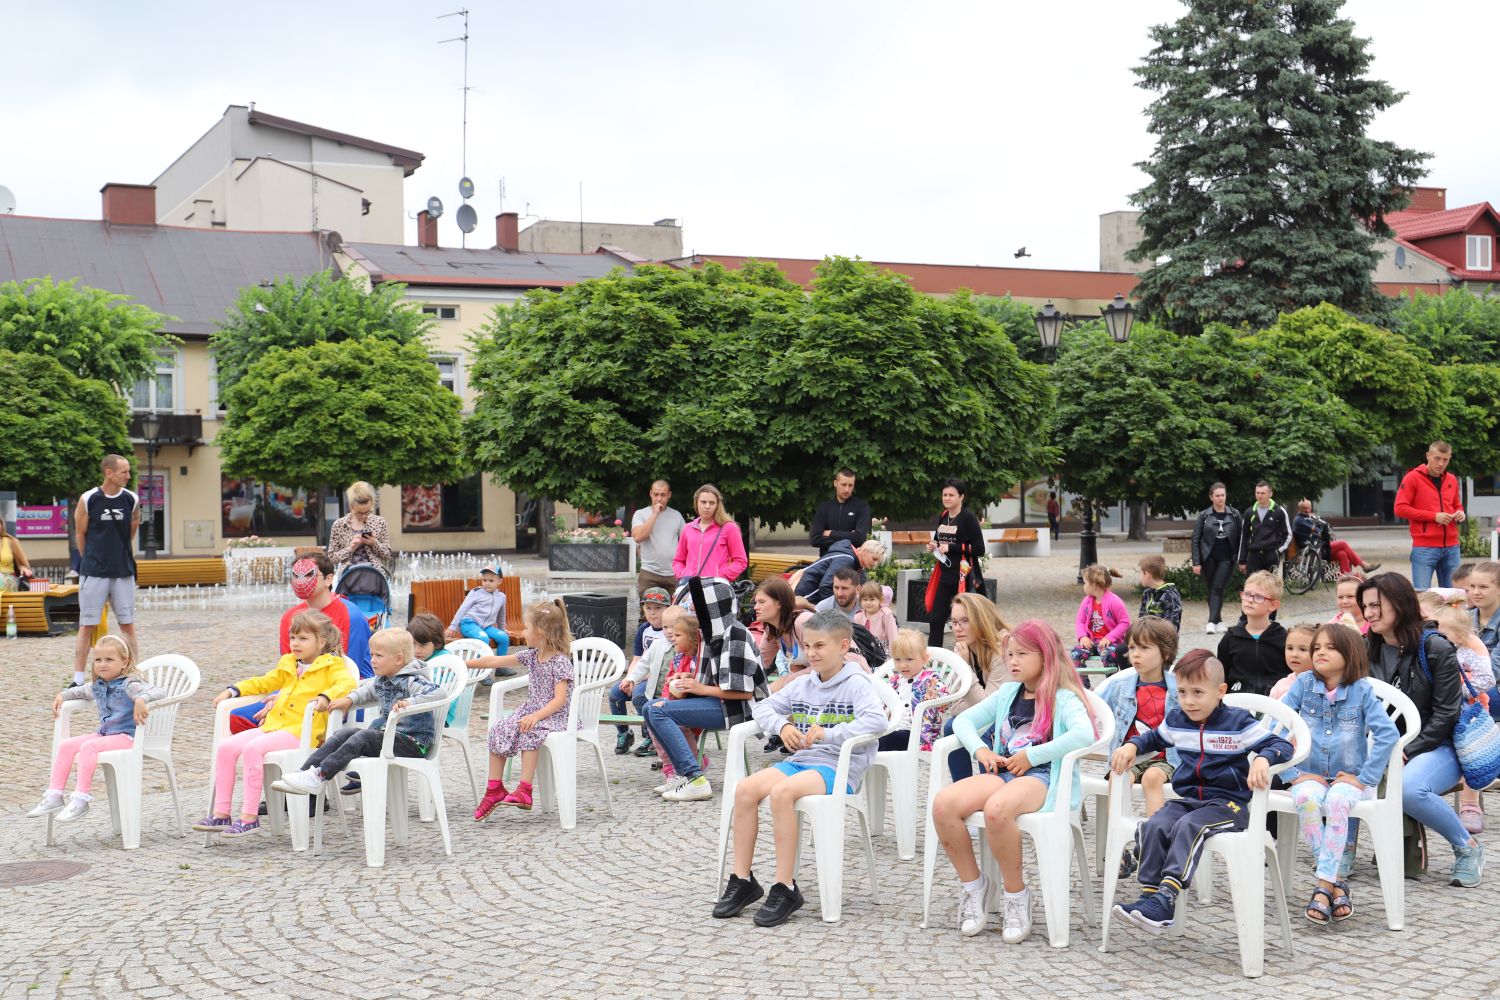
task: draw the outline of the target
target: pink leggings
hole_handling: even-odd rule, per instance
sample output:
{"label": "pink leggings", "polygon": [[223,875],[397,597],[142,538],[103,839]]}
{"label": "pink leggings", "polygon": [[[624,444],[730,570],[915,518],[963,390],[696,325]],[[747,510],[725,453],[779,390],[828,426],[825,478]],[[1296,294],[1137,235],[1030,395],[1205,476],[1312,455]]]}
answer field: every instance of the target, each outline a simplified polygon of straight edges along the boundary
{"label": "pink leggings", "polygon": [[230,735],[220,742],[215,752],[215,769],[214,814],[230,816],[237,761],[241,762],[244,775],[244,785],[242,797],[242,815],[256,816],[261,796],[263,779],[263,759],[267,753],[278,750],[296,748],[299,744],[299,736],[288,729],[269,732],[257,728]]}
{"label": "pink leggings", "polygon": [[52,769],[49,790],[64,791],[68,774],[76,756],[77,762],[76,792],[87,796],[90,792],[100,753],[113,750],[127,749],[133,746],[133,737],[128,734],[100,735],[95,732],[65,739],[58,747]]}

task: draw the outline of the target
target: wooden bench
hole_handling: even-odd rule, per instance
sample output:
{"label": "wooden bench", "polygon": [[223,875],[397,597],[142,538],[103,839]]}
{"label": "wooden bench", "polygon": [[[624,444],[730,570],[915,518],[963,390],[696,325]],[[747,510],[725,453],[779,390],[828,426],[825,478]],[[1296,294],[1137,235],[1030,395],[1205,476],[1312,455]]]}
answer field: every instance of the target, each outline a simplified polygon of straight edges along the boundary
{"label": "wooden bench", "polygon": [[228,581],[224,559],[217,557],[137,560],[136,584],[141,587],[211,585],[224,585]]}
{"label": "wooden bench", "polygon": [[758,552],[748,556],[748,567],[750,579],[758,585],[773,575],[781,575],[811,564],[812,560],[806,557],[769,555]]}
{"label": "wooden bench", "polygon": [[986,555],[993,557],[1026,556],[1044,556],[1050,553],[1050,531],[1033,528],[992,528],[983,530],[986,541]]}
{"label": "wooden bench", "polygon": [[929,531],[891,531],[891,537],[892,545],[914,545],[925,546],[933,537],[933,533]]}
{"label": "wooden bench", "polygon": [[[465,579],[417,580],[412,582],[408,605],[408,622],[412,616],[425,612],[434,614],[446,627],[470,590],[480,585],[478,577]],[[524,637],[524,610],[521,606],[520,578],[513,576],[501,577],[500,590],[506,597],[505,628],[512,644],[520,644]]]}
{"label": "wooden bench", "polygon": [[10,609],[14,608],[18,634],[30,635],[57,635],[61,630],[51,619],[55,613],[70,606],[76,615],[79,588],[75,585],[53,587],[45,592],[32,592],[26,591],[0,593],[0,622],[8,620]]}

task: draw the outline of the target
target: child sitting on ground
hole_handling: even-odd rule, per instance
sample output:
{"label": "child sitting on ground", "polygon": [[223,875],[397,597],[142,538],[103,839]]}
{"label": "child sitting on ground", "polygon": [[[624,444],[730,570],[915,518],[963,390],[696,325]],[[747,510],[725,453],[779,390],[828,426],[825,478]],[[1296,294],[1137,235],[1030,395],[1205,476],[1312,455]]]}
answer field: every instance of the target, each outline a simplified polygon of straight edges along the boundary
{"label": "child sitting on ground", "polygon": [[867,581],[860,588],[859,597],[861,609],[853,617],[854,623],[865,627],[889,652],[896,637],[898,625],[890,607],[891,589],[874,581]]}
{"label": "child sitting on ground", "polygon": [[[149,701],[166,699],[167,693],[137,674],[129,645],[117,635],[108,634],[99,639],[92,651],[92,682],[65,689],[55,697],[52,707],[54,719],[58,716],[65,701],[91,700],[99,712],[100,724],[97,731],[71,737],[58,745],[48,786],[39,804],[26,815],[40,817],[59,811],[58,822],[69,822],[79,819],[89,810],[92,782],[101,752],[132,748],[137,726],[145,722],[149,713]],[[64,804],[64,793],[67,777],[76,757],[77,775],[73,796]]]}
{"label": "child sitting on ground", "polygon": [[1157,617],[1168,621],[1175,630],[1181,631],[1182,599],[1175,583],[1166,582],[1166,561],[1161,554],[1148,554],[1140,559],[1138,564],[1142,594],[1138,618]]}
{"label": "child sitting on ground", "polygon": [[439,737],[434,713],[418,711],[420,706],[444,700],[446,691],[434,681],[427,665],[415,656],[413,636],[408,630],[387,627],[371,635],[369,648],[373,675],[348,694],[331,698],[324,692],[315,697],[314,712],[347,711],[356,706],[379,703],[380,715],[367,727],[353,725],[342,727],[307,758],[302,768],[273,783],[273,788],[284,793],[315,795],[356,758],[380,756],[385,738],[385,728],[394,714],[400,713],[393,739],[393,755],[400,757],[423,757]]}
{"label": "child sitting on ground", "polygon": [[1290,689],[1297,676],[1312,669],[1311,646],[1314,636],[1318,630],[1318,626],[1311,624],[1297,624],[1287,630],[1284,651],[1284,658],[1287,666],[1291,673],[1277,681],[1268,696],[1280,701]]}
{"label": "child sitting on ground", "polygon": [[1246,580],[1241,595],[1243,620],[1232,627],[1220,642],[1216,656],[1222,667],[1231,692],[1267,695],[1276,682],[1288,674],[1284,653],[1286,628],[1271,618],[1279,608],[1283,587],[1280,577],[1265,569],[1251,574]]}
{"label": "child sitting on ground", "polygon": [[1105,668],[1118,668],[1118,646],[1132,622],[1123,601],[1112,590],[1112,579],[1120,576],[1119,572],[1094,563],[1083,570],[1085,596],[1080,604],[1075,623],[1077,642],[1071,653],[1073,663],[1081,669],[1093,655],[1099,655]]}
{"label": "child sitting on ground", "polygon": [[[1133,623],[1126,636],[1129,661],[1136,674],[1132,683],[1127,675],[1111,680],[1101,691],[1101,696],[1115,717],[1115,748],[1129,737],[1152,731],[1162,724],[1167,713],[1178,707],[1176,681],[1170,669],[1176,657],[1180,635],[1164,618],[1150,617]],[[1143,792],[1146,817],[1153,815],[1165,801],[1164,789],[1179,761],[1177,749],[1169,748],[1163,753],[1151,753],[1136,761],[1131,770],[1131,783],[1139,783]],[[1128,846],[1120,862],[1120,878],[1126,878],[1134,871],[1136,863],[1132,850]]]}
{"label": "child sitting on ground", "polygon": [[[529,680],[527,699],[518,709],[491,725],[488,743],[490,752],[489,779],[485,792],[474,813],[475,821],[483,821],[497,805],[506,804],[529,810],[532,806],[532,782],[538,763],[540,748],[549,734],[566,729],[574,678],[570,653],[572,638],[565,607],[560,598],[533,604],[526,611],[524,639],[527,645],[515,654],[497,657],[500,666],[526,668]],[[521,779],[514,791],[507,791],[502,782],[506,760],[519,753],[521,757]]]}
{"label": "child sitting on ground", "polygon": [[922,712],[923,718],[917,718],[916,710],[921,703],[944,697],[950,692],[936,671],[930,669],[926,636],[912,629],[900,629],[895,633],[891,646],[891,655],[894,668],[888,680],[903,702],[911,707],[913,716],[910,730],[901,730],[882,736],[877,746],[882,751],[900,751],[908,749],[911,733],[918,733],[919,747],[922,752],[930,751],[934,742],[942,736],[944,711],[942,707],[932,707]]}
{"label": "child sitting on ground", "polygon": [[[881,733],[888,726],[882,703],[863,667],[847,658],[852,642],[852,623],[838,610],[815,613],[804,625],[804,651],[811,669],[752,706],[753,717],[765,734],[779,734],[784,744],[795,751],[790,758],[740,780],[734,794],[732,870],[723,893],[713,910],[714,918],[730,918],[766,894],[766,900],[753,917],[755,925],[768,928],[784,923],[804,902],[793,877],[800,835],[795,803],[805,795],[832,794],[842,745],[856,736]],[[760,802],[770,799],[775,851],[775,881],[767,895],[753,876],[752,863],[758,831]],[[856,794],[877,749],[874,741],[851,751],[846,779],[848,795]]]}
{"label": "child sitting on ground", "polygon": [[1179,798],[1168,801],[1138,830],[1140,898],[1127,905],[1116,904],[1114,911],[1153,933],[1172,925],[1177,895],[1190,884],[1207,836],[1246,828],[1251,790],[1269,788],[1269,765],[1289,760],[1293,747],[1248,711],[1222,704],[1228,690],[1221,661],[1213,657],[1179,662],[1175,671],[1179,704],[1154,731],[1129,738],[1110,758],[1113,771],[1120,774],[1133,766],[1138,754],[1179,748],[1179,761],[1171,783]]}
{"label": "child sitting on ground", "polygon": [[[646,682],[650,679],[652,660],[646,655],[658,645],[666,645],[663,629],[663,613],[672,600],[664,588],[652,587],[645,590],[640,596],[641,621],[636,631],[633,648],[633,657],[624,677],[609,689],[608,696],[611,714],[624,716],[627,700],[633,703],[638,714],[642,714],[645,701],[655,693],[647,689]],[[635,740],[633,729],[627,725],[617,725],[616,755],[623,755],[629,751]],[[637,752],[637,756],[647,756],[646,747],[650,745],[649,732],[643,736],[642,750]]]}
{"label": "child sitting on ground", "polygon": [[[302,611],[293,617],[288,627],[291,652],[281,657],[276,667],[265,675],[240,681],[215,697],[213,704],[241,696],[276,693],[259,727],[231,735],[220,741],[214,752],[214,800],[210,814],[193,826],[194,830],[234,838],[259,832],[258,809],[262,792],[264,756],[272,751],[295,748],[299,745],[306,705],[321,694],[335,700],[352,691],[357,683],[340,652],[341,634],[328,616],[316,611]],[[239,820],[230,820],[237,761],[243,772],[243,790]],[[326,730],[326,716],[315,714],[312,720],[312,745],[321,744]]]}
{"label": "child sitting on ground", "polygon": [[468,638],[492,643],[500,656],[508,652],[510,641],[505,625],[506,595],[500,591],[501,574],[495,566],[486,566],[480,570],[480,586],[470,590],[455,613],[447,631],[447,639]]}

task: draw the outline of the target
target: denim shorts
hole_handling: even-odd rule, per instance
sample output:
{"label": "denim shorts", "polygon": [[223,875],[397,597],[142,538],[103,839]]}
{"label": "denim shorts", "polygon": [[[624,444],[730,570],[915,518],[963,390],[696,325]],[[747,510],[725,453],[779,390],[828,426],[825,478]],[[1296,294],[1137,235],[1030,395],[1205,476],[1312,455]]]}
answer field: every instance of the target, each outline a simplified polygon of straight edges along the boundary
{"label": "denim shorts", "polygon": [[1008,782],[1017,778],[1025,777],[1038,779],[1045,785],[1050,786],[1051,769],[1050,765],[1033,767],[1019,776],[1003,769],[999,771],[998,777],[1004,782]]}
{"label": "denim shorts", "polygon": [[[833,794],[836,770],[827,766],[817,765],[800,764],[789,761],[781,761],[774,765],[775,769],[790,777],[806,771],[815,771],[822,776],[825,787],[825,794]],[[852,785],[846,784],[847,794],[854,795]]]}

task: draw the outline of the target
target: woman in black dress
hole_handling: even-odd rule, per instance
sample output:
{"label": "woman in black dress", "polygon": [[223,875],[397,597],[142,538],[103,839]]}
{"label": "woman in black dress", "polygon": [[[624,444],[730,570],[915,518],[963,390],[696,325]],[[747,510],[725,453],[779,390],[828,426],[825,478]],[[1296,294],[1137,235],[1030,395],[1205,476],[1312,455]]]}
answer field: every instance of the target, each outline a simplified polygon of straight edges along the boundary
{"label": "woman in black dress", "polygon": [[948,479],[944,483],[941,495],[943,510],[928,548],[938,560],[940,575],[930,613],[930,645],[940,647],[944,646],[944,634],[953,601],[959,590],[961,564],[967,562],[970,566],[966,591],[984,593],[979,560],[986,550],[979,520],[974,513],[964,510],[966,486],[962,480]]}

